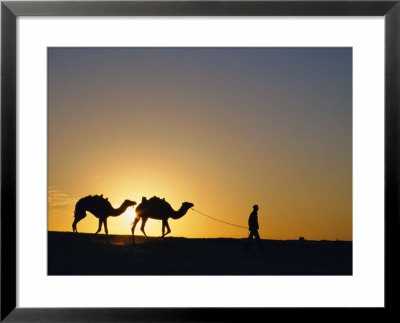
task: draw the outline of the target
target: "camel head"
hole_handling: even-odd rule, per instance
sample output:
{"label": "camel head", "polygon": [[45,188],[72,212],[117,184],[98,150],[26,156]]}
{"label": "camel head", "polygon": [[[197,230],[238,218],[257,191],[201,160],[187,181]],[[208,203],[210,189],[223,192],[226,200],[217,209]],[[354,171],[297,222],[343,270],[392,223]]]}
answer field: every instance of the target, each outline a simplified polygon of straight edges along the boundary
{"label": "camel head", "polygon": [[171,215],[171,218],[176,219],[178,219],[185,215],[190,208],[194,206],[194,204],[189,202],[183,202],[181,207],[177,212],[176,210],[174,215]]}
{"label": "camel head", "polygon": [[128,199],[124,201],[123,204],[124,205],[128,206],[127,207],[131,206],[135,206],[137,203],[134,201],[128,200]]}
{"label": "camel head", "polygon": [[183,202],[182,204],[182,208],[189,209],[193,207],[194,205],[193,203],[187,202]]}

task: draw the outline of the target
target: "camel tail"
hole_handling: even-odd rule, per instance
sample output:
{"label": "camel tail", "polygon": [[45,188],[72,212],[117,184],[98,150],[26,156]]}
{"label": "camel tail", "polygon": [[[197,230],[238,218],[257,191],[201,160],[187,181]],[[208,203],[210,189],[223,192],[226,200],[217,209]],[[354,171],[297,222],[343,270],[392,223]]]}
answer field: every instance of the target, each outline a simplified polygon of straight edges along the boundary
{"label": "camel tail", "polygon": [[77,203],[74,210],[74,218],[78,218],[78,214],[80,213],[79,210],[80,209],[78,203]]}
{"label": "camel tail", "polygon": [[86,217],[86,211],[78,202],[75,207],[74,216],[74,223],[76,223],[80,221],[81,220]]}
{"label": "camel tail", "polygon": [[82,219],[86,217],[86,210],[78,205],[80,204],[78,202],[77,205],[75,207],[74,216],[74,220],[72,226],[73,232],[77,232],[77,223],[82,220]]}

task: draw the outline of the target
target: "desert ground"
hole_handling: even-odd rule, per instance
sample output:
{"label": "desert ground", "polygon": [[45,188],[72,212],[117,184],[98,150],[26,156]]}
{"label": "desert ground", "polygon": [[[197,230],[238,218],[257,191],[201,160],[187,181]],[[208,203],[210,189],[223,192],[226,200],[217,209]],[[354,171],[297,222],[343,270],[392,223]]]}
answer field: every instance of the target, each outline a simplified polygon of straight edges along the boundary
{"label": "desert ground", "polygon": [[64,232],[48,232],[48,275],[55,275],[352,275],[352,242],[346,241],[310,241],[288,240],[261,240],[262,250],[258,249],[254,241],[250,245],[248,250],[244,249],[245,239],[221,238],[211,238],[197,239],[173,237],[165,238],[164,244],[160,237],[150,237],[150,243],[143,236],[135,236],[136,245],[132,244],[132,236],[124,235],[109,235],[109,244],[105,235]]}

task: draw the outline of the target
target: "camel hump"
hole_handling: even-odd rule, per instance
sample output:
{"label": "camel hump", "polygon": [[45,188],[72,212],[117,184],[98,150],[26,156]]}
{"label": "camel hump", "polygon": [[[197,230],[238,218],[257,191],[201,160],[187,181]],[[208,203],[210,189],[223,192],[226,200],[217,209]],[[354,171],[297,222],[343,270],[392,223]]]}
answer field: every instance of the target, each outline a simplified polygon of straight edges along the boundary
{"label": "camel hump", "polygon": [[154,196],[150,198],[149,201],[156,202],[165,202],[165,198],[162,199],[156,196]]}
{"label": "camel hump", "polygon": [[112,207],[110,201],[109,203],[108,198],[103,197],[103,194],[99,195],[90,195],[85,198],[93,205],[104,208],[107,207]]}
{"label": "camel hump", "polygon": [[143,198],[142,201],[141,206],[150,207],[158,207],[156,208],[163,207],[171,207],[169,203],[163,197],[162,199],[156,196],[154,196],[149,199],[147,199]]}
{"label": "camel hump", "polygon": [[164,197],[163,199],[162,199],[156,196],[154,196],[149,199],[150,204],[151,203],[156,204],[161,204],[159,205],[165,204],[169,205],[168,201],[167,203]]}

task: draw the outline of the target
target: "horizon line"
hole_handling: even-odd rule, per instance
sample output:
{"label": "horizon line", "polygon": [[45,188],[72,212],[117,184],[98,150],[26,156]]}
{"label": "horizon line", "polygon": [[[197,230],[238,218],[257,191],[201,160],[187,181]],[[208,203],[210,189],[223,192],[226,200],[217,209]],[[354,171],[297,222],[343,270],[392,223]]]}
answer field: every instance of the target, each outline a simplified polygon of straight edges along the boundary
{"label": "horizon line", "polygon": [[[303,236],[304,240],[300,240],[300,236],[298,239],[271,239],[261,238],[260,236],[260,240],[277,241],[309,241],[307,242],[316,241],[321,242],[325,241],[334,242],[353,242],[353,240],[344,240],[336,239],[338,240],[320,239],[321,240],[315,239],[307,239]],[[170,238],[185,239],[226,239],[245,240],[248,238],[246,237],[241,238],[227,237],[205,237],[201,238],[201,237],[194,238],[178,236],[170,236],[164,238],[166,239]],[[95,235],[94,233],[83,232],[75,233],[71,231],[61,231],[49,230],[46,232],[61,233],[79,234],[91,235],[95,236]],[[109,237],[114,236],[130,237],[133,235],[125,234],[108,234]],[[96,236],[107,236],[103,233],[99,233]],[[160,236],[149,236],[149,238],[160,238]]]}

